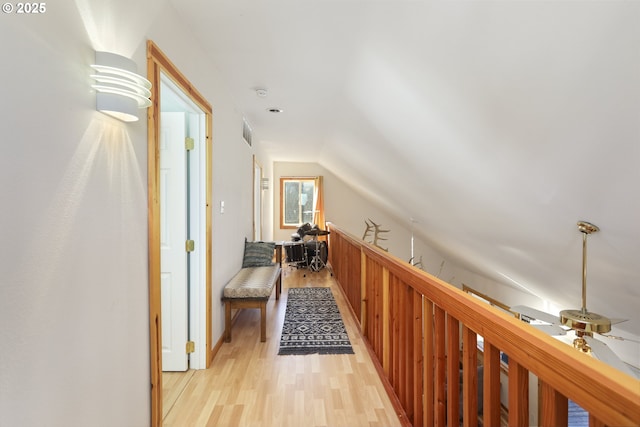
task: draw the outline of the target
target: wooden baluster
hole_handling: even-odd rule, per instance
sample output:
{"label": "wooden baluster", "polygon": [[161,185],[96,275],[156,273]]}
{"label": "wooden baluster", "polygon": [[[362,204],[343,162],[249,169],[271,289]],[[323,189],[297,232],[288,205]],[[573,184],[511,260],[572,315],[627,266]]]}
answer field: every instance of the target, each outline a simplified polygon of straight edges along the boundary
{"label": "wooden baluster", "polygon": [[596,418],[590,414],[589,415],[589,427],[608,427],[607,425]]}
{"label": "wooden baluster", "polygon": [[418,426],[423,425],[423,405],[422,403],[425,386],[422,381],[421,374],[423,371],[424,360],[423,358],[422,331],[423,319],[422,304],[423,297],[419,292],[412,291],[412,305],[413,335],[412,339],[413,345],[413,360],[414,364],[413,368],[414,376],[412,396],[413,396],[414,416],[413,425]]}
{"label": "wooden baluster", "polygon": [[527,370],[514,360],[509,360],[508,388],[509,410],[508,425],[511,427],[518,427],[525,426],[529,424],[528,418],[529,414],[528,401],[529,403],[529,374]]}
{"label": "wooden baluster", "polygon": [[423,427],[432,427],[434,424],[434,403],[435,399],[434,388],[435,381],[434,370],[434,306],[433,302],[423,296],[423,320],[424,340],[423,344],[424,350],[424,372],[423,370],[424,395],[423,404],[424,408]]}
{"label": "wooden baluster", "polygon": [[366,275],[367,297],[366,309],[367,315],[367,328],[369,341],[374,351],[379,357],[382,355],[381,348],[381,307],[379,306],[382,281],[378,282],[378,278],[375,273],[375,263],[369,259],[367,263],[365,275]]}
{"label": "wooden baluster", "polygon": [[360,262],[361,264],[360,283],[361,297],[360,324],[361,330],[365,336],[368,336],[367,307],[368,309],[367,296],[367,258],[363,250],[361,250]]}
{"label": "wooden baluster", "polygon": [[383,366],[383,370],[388,379],[389,378],[390,370],[391,347],[390,336],[390,324],[389,283],[389,272],[387,268],[383,268],[382,285],[382,344]]}
{"label": "wooden baluster", "polygon": [[408,407],[407,384],[407,364],[409,357],[407,350],[407,317],[408,311],[406,294],[406,285],[398,280],[394,280],[395,289],[398,302],[397,320],[398,328],[398,350],[399,354],[398,361],[398,375],[397,380],[400,400],[404,406],[408,416],[410,415],[410,408]]}
{"label": "wooden baluster", "polygon": [[413,299],[414,289],[403,282],[403,298],[405,301],[405,330],[403,334],[405,345],[405,352],[406,356],[403,363],[404,367],[404,376],[407,407],[407,413],[413,425],[415,423],[415,409],[413,393],[414,391],[415,373],[414,369],[415,363],[413,328],[414,324],[413,315]]}
{"label": "wooden baluster", "polygon": [[382,306],[383,280],[382,276],[376,276],[376,280],[373,280],[372,273],[370,269],[367,274],[370,289],[368,294],[370,294],[368,307],[370,327],[372,331],[372,336],[373,340],[371,342],[372,346],[378,355],[383,356],[383,327],[384,316],[382,312]]}
{"label": "wooden baluster", "polygon": [[459,426],[459,389],[460,367],[460,342],[459,321],[455,318],[447,314],[447,380],[447,418],[449,427]]}
{"label": "wooden baluster", "polygon": [[484,375],[483,392],[484,396],[483,409],[483,425],[488,426],[500,426],[500,420],[501,405],[500,398],[500,350],[485,340],[484,347]]}
{"label": "wooden baluster", "polygon": [[539,379],[540,395],[540,399],[539,404],[541,408],[540,413],[540,418],[539,423],[540,427],[567,427],[568,423],[568,399],[545,382]]}
{"label": "wooden baluster", "polygon": [[399,366],[400,357],[399,353],[400,343],[400,329],[399,324],[400,320],[399,301],[397,289],[397,281],[390,277],[391,312],[391,320],[392,332],[391,336],[392,340],[392,352],[391,356],[392,368],[390,377],[390,381],[398,397],[402,400],[398,386],[399,384],[399,375],[400,371]]}
{"label": "wooden baluster", "polygon": [[478,427],[478,384],[477,355],[477,335],[470,329],[463,327],[463,427]]}
{"label": "wooden baluster", "polygon": [[445,324],[445,313],[442,308],[435,306],[434,324],[435,328],[435,415],[435,427],[445,427],[446,405],[445,387],[446,381],[446,348],[445,339],[446,335]]}

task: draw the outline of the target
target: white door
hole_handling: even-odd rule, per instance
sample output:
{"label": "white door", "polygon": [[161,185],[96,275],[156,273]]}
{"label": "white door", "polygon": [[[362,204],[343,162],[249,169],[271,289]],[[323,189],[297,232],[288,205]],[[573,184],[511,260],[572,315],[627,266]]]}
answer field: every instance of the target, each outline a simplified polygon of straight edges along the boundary
{"label": "white door", "polygon": [[262,239],[262,188],[261,184],[262,174],[262,169],[260,165],[254,160],[254,241],[258,241]]}
{"label": "white door", "polygon": [[194,241],[194,251],[188,254],[189,282],[188,296],[189,300],[189,341],[194,343],[193,353],[189,354],[189,369],[206,369],[206,343],[207,339],[206,330],[206,202],[206,148],[205,115],[200,111],[187,111],[187,134],[193,141],[194,145],[193,149],[187,152],[189,181],[188,186],[188,231],[189,239]]}
{"label": "white door", "polygon": [[160,147],[160,169],[161,275],[162,371],[186,371],[188,367],[188,355],[185,350],[188,339],[188,280],[186,243],[187,237],[187,174],[185,142],[186,128],[185,113],[163,113],[161,114]]}

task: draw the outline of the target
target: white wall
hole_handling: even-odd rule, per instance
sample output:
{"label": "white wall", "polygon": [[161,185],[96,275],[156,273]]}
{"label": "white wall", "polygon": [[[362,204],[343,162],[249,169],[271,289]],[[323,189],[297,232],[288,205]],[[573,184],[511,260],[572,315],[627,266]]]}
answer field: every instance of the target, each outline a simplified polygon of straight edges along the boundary
{"label": "white wall", "polygon": [[[3,14],[0,32],[4,60],[0,72],[3,88],[0,125],[2,152],[0,159],[0,233],[2,244],[0,306],[0,426],[143,426],[149,423],[149,381],[146,195],[146,121],[125,125],[95,111],[89,75],[94,52],[77,7],[71,2],[48,3],[47,13],[37,16]],[[144,40],[132,40],[130,55]]]}
{"label": "white wall", "polygon": [[274,176],[274,163],[270,154],[265,151],[259,140],[259,135],[254,133],[254,148],[257,161],[262,167],[263,178],[267,178],[269,182],[269,188],[266,190],[262,190],[263,206],[262,236],[265,241],[274,240],[274,234],[273,217],[274,219],[273,202],[274,192],[278,192],[278,181]]}
{"label": "white wall", "polygon": [[[80,0],[48,3],[46,13],[34,17],[3,14],[0,35],[4,60],[0,72],[3,92],[0,104],[0,138],[3,153],[0,157],[0,238],[3,242],[0,261],[0,426],[41,426],[149,426],[150,417],[147,218],[147,165],[146,114],[141,110],[139,123],[125,124],[95,111],[95,97],[90,88],[94,50],[107,50],[133,58],[141,74],[146,74],[146,40],[152,38],[213,106],[213,214],[213,338],[215,343],[223,333],[223,317],[220,301],[221,288],[241,264],[244,237],[251,237],[252,150],[241,138],[241,113],[235,109],[221,77],[189,35],[189,27],[178,20],[176,12],[162,1]],[[227,206],[224,215],[216,209],[222,199]]]}
{"label": "white wall", "polygon": [[[274,162],[274,214],[273,223],[275,240],[290,240],[291,233],[296,230],[280,229],[279,222],[280,207],[279,178],[285,176],[324,176],[325,215],[326,219],[359,238],[363,236],[366,227],[365,220],[369,219],[380,225],[382,229],[391,230],[383,235],[389,240],[379,242],[380,246],[387,248],[390,253],[408,262],[411,257],[411,218],[398,219],[378,204],[363,197],[346,183],[318,163]],[[427,242],[418,235],[414,235],[414,256],[417,263],[422,258],[422,269],[460,288],[465,284],[490,295],[497,299],[501,299],[512,305],[519,304],[539,304],[541,300],[537,298],[468,270],[461,263],[454,259],[445,259],[437,248],[437,244]]]}

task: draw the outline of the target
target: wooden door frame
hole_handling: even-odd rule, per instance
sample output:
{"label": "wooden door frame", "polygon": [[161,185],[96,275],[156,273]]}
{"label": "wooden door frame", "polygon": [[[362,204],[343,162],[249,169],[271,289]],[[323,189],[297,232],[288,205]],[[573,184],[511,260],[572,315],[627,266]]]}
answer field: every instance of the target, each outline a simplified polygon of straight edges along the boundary
{"label": "wooden door frame", "polygon": [[211,330],[212,316],[211,286],[212,280],[212,208],[212,107],[208,102],[158,47],[153,41],[147,40],[147,75],[152,84],[151,105],[148,109],[148,224],[149,280],[150,353],[151,407],[151,427],[162,426],[162,350],[161,335],[160,242],[160,179],[159,146],[160,82],[161,72],[170,78],[205,114],[206,170],[206,225],[205,229],[206,241],[205,245],[206,273],[205,283],[206,289],[206,364],[209,368],[213,354]]}

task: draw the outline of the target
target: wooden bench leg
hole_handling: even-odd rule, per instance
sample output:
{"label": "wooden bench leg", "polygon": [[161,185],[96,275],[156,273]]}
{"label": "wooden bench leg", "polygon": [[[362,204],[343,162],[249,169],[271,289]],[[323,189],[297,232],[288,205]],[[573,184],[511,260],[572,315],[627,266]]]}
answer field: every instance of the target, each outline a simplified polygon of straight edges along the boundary
{"label": "wooden bench leg", "polygon": [[266,340],[266,302],[260,302],[260,306],[261,318],[260,322],[261,330],[261,342],[265,342]]}
{"label": "wooden bench leg", "polygon": [[231,342],[231,305],[230,301],[225,301],[225,342]]}

